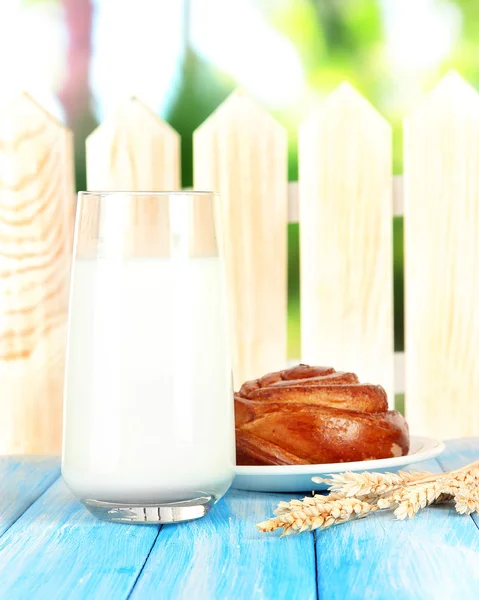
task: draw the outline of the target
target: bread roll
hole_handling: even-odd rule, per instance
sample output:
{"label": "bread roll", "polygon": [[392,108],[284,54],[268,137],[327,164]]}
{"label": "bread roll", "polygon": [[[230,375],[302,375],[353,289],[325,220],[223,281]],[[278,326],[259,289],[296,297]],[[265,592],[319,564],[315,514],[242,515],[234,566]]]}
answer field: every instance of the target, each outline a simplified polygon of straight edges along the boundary
{"label": "bread roll", "polygon": [[235,396],[237,465],[269,465],[314,464],[358,461],[406,455],[409,450],[409,427],[400,412],[388,410],[387,396],[383,388],[377,385],[359,383],[358,377],[352,373],[337,372],[332,368],[300,365],[291,369],[268,374],[257,380],[246,382]]}

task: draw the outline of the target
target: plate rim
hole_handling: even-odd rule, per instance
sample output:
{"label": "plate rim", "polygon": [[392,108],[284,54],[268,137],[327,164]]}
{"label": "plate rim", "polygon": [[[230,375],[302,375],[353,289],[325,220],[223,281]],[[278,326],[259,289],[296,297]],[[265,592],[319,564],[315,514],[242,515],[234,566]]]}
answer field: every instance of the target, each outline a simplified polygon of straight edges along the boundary
{"label": "plate rim", "polygon": [[425,436],[411,436],[411,441],[414,439],[423,444],[419,451],[413,454],[380,459],[334,463],[295,465],[262,465],[254,466],[240,465],[235,466],[235,476],[244,476],[273,475],[277,476],[282,475],[307,475],[312,473],[316,474],[333,473],[349,471],[364,471],[380,469],[405,465],[421,462],[438,456],[444,451],[446,446],[443,441]]}

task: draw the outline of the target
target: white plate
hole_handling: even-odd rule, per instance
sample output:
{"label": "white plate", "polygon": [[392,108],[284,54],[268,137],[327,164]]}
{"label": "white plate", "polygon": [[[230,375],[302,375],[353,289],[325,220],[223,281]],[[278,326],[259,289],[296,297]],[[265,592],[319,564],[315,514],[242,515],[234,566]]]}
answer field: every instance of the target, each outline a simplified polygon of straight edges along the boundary
{"label": "white plate", "polygon": [[408,469],[410,465],[436,457],[443,452],[445,445],[440,441],[424,437],[411,436],[409,454],[405,456],[392,458],[363,461],[336,463],[278,466],[237,466],[235,470],[236,475],[232,487],[238,489],[251,491],[270,492],[309,492],[313,490],[324,490],[327,486],[323,484],[316,484],[311,481],[312,476],[324,475],[348,471],[373,471],[382,472]]}

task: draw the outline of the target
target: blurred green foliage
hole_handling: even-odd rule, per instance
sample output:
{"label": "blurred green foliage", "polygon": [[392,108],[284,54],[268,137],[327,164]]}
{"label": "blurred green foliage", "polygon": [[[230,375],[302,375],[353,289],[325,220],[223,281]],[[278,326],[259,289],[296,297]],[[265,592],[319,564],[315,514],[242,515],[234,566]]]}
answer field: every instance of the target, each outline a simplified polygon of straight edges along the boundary
{"label": "blurred green foliage", "polygon": [[192,135],[195,130],[236,87],[235,81],[199,57],[188,45],[184,57],[182,77],[177,90],[176,96],[168,113],[167,120],[181,135],[181,161],[182,183],[183,187],[191,187],[193,183],[193,166]]}
{"label": "blurred green foliage", "polygon": [[395,351],[404,351],[404,242],[403,217],[393,217],[393,278],[394,300],[394,333]]}
{"label": "blurred green foliage", "polygon": [[[356,0],[352,2],[314,2],[310,0],[299,0],[295,2],[259,2],[266,19],[293,43],[299,53],[305,72],[308,86],[321,97],[345,80],[351,81],[367,98],[377,98],[381,90],[381,77],[378,47],[383,35],[380,10],[377,2],[369,0]],[[193,181],[192,166],[192,133],[202,123],[236,86],[236,82],[200,58],[187,43],[182,70],[182,76],[172,105],[167,115],[168,122],[182,135],[182,185],[191,186]],[[299,246],[299,229],[297,223],[288,226],[288,353],[290,357],[300,357]],[[272,114],[287,127],[289,134],[289,180],[297,180],[297,125],[303,115],[296,116],[287,111],[271,110]],[[402,300],[398,298],[398,311],[402,310]],[[402,285],[398,277],[396,286],[399,291]],[[402,341],[402,329],[396,338]],[[403,321],[400,316],[397,321],[399,327]]]}
{"label": "blurred green foliage", "polygon": [[[296,50],[304,70],[308,94],[300,106],[266,107],[287,129],[289,134],[289,180],[297,180],[297,127],[310,108],[345,80],[354,85],[389,122],[393,132],[393,173],[402,173],[402,118],[410,112],[423,93],[430,89],[446,71],[455,68],[475,87],[479,87],[479,2],[475,0],[431,0],[430,8],[447,21],[450,33],[455,22],[460,33],[452,41],[446,56],[428,65],[413,65],[404,70],[390,65],[386,50],[387,43],[384,19],[385,2],[374,0],[255,0],[266,22],[289,40]],[[192,160],[192,133],[209,116],[237,85],[233,77],[223,72],[196,54],[189,40],[185,38],[185,50],[173,99],[165,118],[180,134],[182,142],[182,184],[189,187],[193,183]],[[299,357],[300,351],[299,262],[298,225],[291,224],[288,228],[288,310],[289,357]],[[403,312],[404,308],[403,259],[403,221],[396,217],[393,224],[394,298],[395,350],[404,349]],[[85,167],[81,150],[86,136],[95,125],[90,110],[86,108],[83,117],[73,124],[76,136],[77,187],[85,188]],[[429,44],[427,26],[424,30],[424,44]],[[43,2],[56,0],[21,0],[25,3]],[[408,31],[403,31],[404,45],[408,45]],[[245,31],[245,45],[249,39]],[[186,37],[190,28],[185,27]]]}
{"label": "blurred green foliage", "polygon": [[295,223],[288,224],[288,356],[291,358],[297,358],[301,356],[300,347],[300,266],[299,243],[299,224]]}
{"label": "blurred green foliage", "polygon": [[[385,37],[383,17],[379,0],[352,0],[339,2],[334,0],[298,0],[294,2],[271,2],[267,0],[257,0],[267,21],[290,40],[299,54],[305,73],[308,86],[320,100],[344,80],[349,81],[386,117],[393,129],[393,173],[402,173],[402,119],[413,107],[409,105],[399,106],[390,101],[398,86],[385,59]],[[182,155],[183,185],[192,185],[191,134],[200,125],[235,87],[235,82],[200,59],[189,49],[185,57],[182,80],[168,120],[181,133],[183,146]],[[454,2],[438,2],[438,10],[446,4],[459,9],[462,20],[462,33],[451,54],[445,61],[417,74],[422,91],[427,91],[449,68],[456,68],[475,85],[479,85],[477,42],[479,38],[479,3],[471,0],[458,0]],[[290,357],[300,357],[299,244],[299,226],[292,224],[288,227],[288,349]],[[404,350],[403,219],[395,217],[393,225],[394,309],[395,351]],[[297,126],[304,115],[287,109],[277,110],[270,109],[273,115],[288,128],[289,136],[289,180],[297,180]],[[427,30],[423,36],[427,44]]]}

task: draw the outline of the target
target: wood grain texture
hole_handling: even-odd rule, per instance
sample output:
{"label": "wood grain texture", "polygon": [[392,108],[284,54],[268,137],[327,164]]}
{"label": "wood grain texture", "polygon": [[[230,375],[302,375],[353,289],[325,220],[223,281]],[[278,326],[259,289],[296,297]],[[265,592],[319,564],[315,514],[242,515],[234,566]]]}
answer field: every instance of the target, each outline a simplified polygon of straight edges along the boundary
{"label": "wood grain texture", "polygon": [[61,479],[49,488],[10,528],[0,539],[0,596],[12,600],[37,599],[62,600],[66,598],[82,600],[126,599],[132,589],[157,535],[158,527],[127,526],[101,522],[91,515],[70,493]]}
{"label": "wood grain texture", "polygon": [[0,537],[41,495],[60,475],[60,461],[54,457],[27,456],[19,457],[0,457]]}
{"label": "wood grain texture", "polygon": [[247,600],[254,598],[272,599],[276,598],[308,600],[316,598],[316,580],[314,562],[314,542],[312,533],[280,540],[259,533],[254,525],[267,517],[279,501],[287,498],[283,495],[248,493],[231,490],[206,518],[177,527],[164,527],[161,531],[143,572],[131,596],[132,600],[157,597],[172,600],[196,598]]}
{"label": "wood grain texture", "polygon": [[173,191],[179,189],[180,177],[180,139],[178,133],[153,113],[149,108],[136,98],[132,98],[123,104],[111,115],[88,137],[86,142],[87,164],[87,184],[89,190],[102,191]]}
{"label": "wood grain texture", "polygon": [[[362,520],[349,523],[318,533],[316,545],[319,597],[323,600],[363,600],[366,596],[370,600],[423,600],[453,597],[469,600],[476,600],[479,596],[479,531],[471,517],[457,514],[453,507],[444,505],[423,510],[412,520],[398,521],[388,512],[377,514]],[[414,465],[414,470],[428,470],[438,473],[442,470],[437,461],[428,461]],[[479,454],[479,445],[475,448]]]}
{"label": "wood grain texture", "polygon": [[445,438],[479,434],[479,362],[479,217],[479,95],[456,74],[452,73],[445,77],[408,118],[405,123],[404,161],[405,167],[405,323],[406,345],[406,413],[413,432]]}
{"label": "wood grain texture", "polygon": [[311,364],[322,364],[357,373],[361,381],[380,384],[386,389],[391,406],[394,402],[393,371],[392,213],[391,127],[350,84],[341,84],[301,126],[299,134],[301,292],[301,331],[302,361]]}
{"label": "wood grain texture", "polygon": [[245,380],[255,378],[286,365],[287,259],[287,138],[285,129],[257,104],[240,91],[236,91],[194,132],[194,181],[196,189],[204,189],[219,192],[224,235],[234,360],[234,382],[237,389]]}
{"label": "wood grain texture", "polygon": [[27,95],[23,94],[0,112],[0,404],[2,415],[0,422],[0,453],[58,453],[61,447],[61,412],[66,326],[73,217],[72,144],[71,133],[48,114]]}
{"label": "wood grain texture", "polygon": [[[118,525],[97,521],[72,497],[60,479],[39,496],[59,472],[56,459],[14,457],[0,460],[0,510],[4,517],[0,531],[0,596],[14,600],[28,598],[114,600],[164,598],[173,600],[187,598],[256,599],[291,598],[331,600],[384,600],[424,600],[450,597],[473,600],[479,597],[479,523],[470,517],[457,515],[453,508],[445,506],[424,509],[411,521],[400,522],[383,513],[317,533],[316,541],[310,532],[280,540],[277,535],[259,534],[253,525],[269,517],[280,500],[290,499],[291,495],[249,493],[231,490],[206,518],[160,529],[152,527]],[[479,438],[447,442],[447,451],[436,460],[413,465],[415,469],[439,472],[466,464],[479,457]]]}

